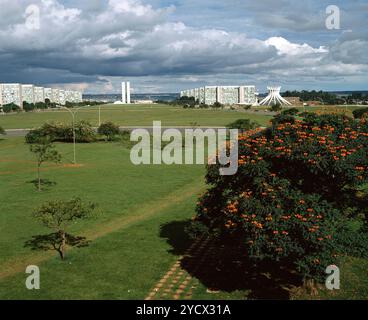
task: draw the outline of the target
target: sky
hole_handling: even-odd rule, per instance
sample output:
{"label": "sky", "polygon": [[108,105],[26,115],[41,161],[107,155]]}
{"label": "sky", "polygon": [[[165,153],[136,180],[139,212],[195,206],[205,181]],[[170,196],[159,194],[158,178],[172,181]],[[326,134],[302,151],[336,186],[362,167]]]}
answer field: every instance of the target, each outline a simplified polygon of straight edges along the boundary
{"label": "sky", "polygon": [[[260,92],[265,92],[268,85],[281,85],[283,90],[327,90],[332,91],[355,90],[368,90],[368,0],[185,0],[0,0],[0,83],[31,83],[44,86],[63,87],[98,94],[120,92],[121,82],[130,80],[135,93],[167,93],[207,85],[256,85]],[[339,9],[339,18],[332,20],[331,11],[325,12],[330,4]]]}

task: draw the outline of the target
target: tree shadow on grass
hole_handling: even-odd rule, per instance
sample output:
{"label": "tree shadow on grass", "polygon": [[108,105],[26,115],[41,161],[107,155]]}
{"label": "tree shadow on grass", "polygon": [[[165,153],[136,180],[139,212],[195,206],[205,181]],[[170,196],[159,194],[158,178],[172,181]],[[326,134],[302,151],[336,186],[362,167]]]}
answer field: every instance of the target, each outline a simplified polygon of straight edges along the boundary
{"label": "tree shadow on grass", "polygon": [[293,272],[290,266],[274,264],[266,261],[255,263],[248,258],[245,252],[238,247],[228,245],[224,245],[211,241],[202,249],[195,249],[190,251],[190,254],[185,254],[186,249],[191,245],[191,241],[185,232],[185,227],[190,225],[190,221],[175,221],[161,226],[160,236],[167,239],[172,248],[169,253],[184,255],[181,264],[182,268],[194,277],[198,279],[204,286],[212,290],[218,290],[229,293],[240,290],[248,293],[244,298],[253,299],[274,299],[281,300],[290,299],[290,289],[301,286],[302,284],[302,278],[295,272]]}
{"label": "tree shadow on grass", "polygon": [[[48,189],[49,189],[54,186],[58,184],[57,183],[53,181],[46,179],[41,179],[41,186],[43,190]],[[29,183],[34,185],[37,190],[38,188],[38,181],[36,178],[35,180],[29,181],[26,182]]]}
{"label": "tree shadow on grass", "polygon": [[[35,251],[45,251],[54,250],[60,254],[61,244],[62,241],[59,233],[51,233],[51,234],[31,236],[33,238],[25,242],[24,247],[29,248]],[[72,247],[80,248],[89,246],[90,242],[85,237],[75,236],[69,234],[65,234],[67,246]]]}

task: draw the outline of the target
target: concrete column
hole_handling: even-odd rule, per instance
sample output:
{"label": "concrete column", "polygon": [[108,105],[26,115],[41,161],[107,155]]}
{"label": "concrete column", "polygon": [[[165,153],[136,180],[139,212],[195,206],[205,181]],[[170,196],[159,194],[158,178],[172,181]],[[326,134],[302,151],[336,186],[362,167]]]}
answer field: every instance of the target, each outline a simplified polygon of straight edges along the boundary
{"label": "concrete column", "polygon": [[222,103],[222,87],[218,86],[217,89],[217,99],[216,97],[217,102]]}
{"label": "concrete column", "polygon": [[244,98],[244,94],[245,88],[242,86],[240,86],[239,89],[239,102],[240,104],[244,104],[245,103]]}
{"label": "concrete column", "polygon": [[122,82],[122,103],[125,104],[126,104],[126,83],[124,82]]}
{"label": "concrete column", "polygon": [[131,91],[130,82],[126,82],[126,90],[127,100],[127,104],[130,104],[131,102]]}

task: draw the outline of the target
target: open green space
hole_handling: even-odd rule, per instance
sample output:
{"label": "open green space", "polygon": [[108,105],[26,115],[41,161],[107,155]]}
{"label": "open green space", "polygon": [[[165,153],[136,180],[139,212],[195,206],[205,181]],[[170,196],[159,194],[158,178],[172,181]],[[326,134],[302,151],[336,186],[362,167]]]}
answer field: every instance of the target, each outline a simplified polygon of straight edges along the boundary
{"label": "open green space", "polygon": [[[59,266],[64,271],[60,273],[50,269],[50,274],[65,276],[69,274],[74,280],[85,279],[87,285],[91,283],[80,267],[88,266],[97,272],[96,277],[102,281],[105,277],[104,267],[86,263],[79,254],[90,256],[92,260],[97,259],[111,271],[114,259],[117,264],[128,264],[134,272],[138,272],[137,265],[149,273],[156,272],[156,277],[160,277],[174,257],[167,255],[167,264],[163,263],[165,258],[162,254],[168,247],[165,240],[159,237],[160,224],[163,220],[184,219],[191,217],[197,194],[203,186],[204,166],[135,166],[131,164],[128,151],[119,143],[101,143],[78,145],[77,149],[80,166],[75,167],[70,165],[72,145],[62,144],[57,145],[58,150],[65,155],[63,163],[59,165],[45,165],[42,174],[44,179],[53,183],[42,192],[37,192],[33,182],[36,176],[36,165],[32,155],[21,138],[11,138],[0,142],[0,257],[0,280],[7,272],[14,273],[21,269],[20,277],[10,278],[0,285],[0,298],[11,297],[12,287],[21,287],[25,294],[23,279],[25,267],[29,262],[52,258],[49,263]],[[89,220],[77,224],[71,228],[71,232],[98,239],[89,247],[78,252],[70,251],[70,255],[66,263],[62,263],[55,253],[33,252],[23,244],[34,235],[45,234],[48,230],[42,227],[31,217],[32,209],[51,199],[69,199],[77,195],[85,200],[98,203],[97,215]],[[104,251],[112,257],[104,257],[98,253],[88,253],[101,241],[101,245],[106,245],[109,249]],[[74,257],[81,258],[79,266],[75,264],[79,272],[70,272],[65,268],[73,261]],[[157,269],[148,268],[151,253],[157,256]],[[132,279],[131,273],[122,266],[113,268],[125,275],[126,279]],[[131,255],[114,249],[118,248],[138,255],[139,261],[133,262]],[[144,230],[149,230],[156,243],[144,235]],[[142,223],[138,229],[129,229],[138,222]],[[81,286],[79,295],[84,291],[87,298],[89,290],[84,290]],[[175,207],[183,201],[185,205],[179,210]],[[147,285],[151,284],[146,277],[140,275]],[[48,291],[50,299],[57,296]],[[98,292],[98,298],[108,293]],[[117,281],[111,279],[111,285]],[[47,275],[43,277],[46,283]],[[122,293],[115,292],[121,297]],[[106,288],[110,287],[107,281]],[[156,278],[152,277],[151,282]]]}
{"label": "open green space", "polygon": [[[158,105],[105,105],[101,106],[101,122],[111,121],[121,126],[152,126],[153,121],[162,121],[162,126],[224,126],[240,118],[248,118],[265,126],[272,117],[271,115],[255,114],[245,114],[244,112],[233,110],[192,109],[186,109],[178,107],[156,104]],[[65,122],[71,122],[71,116],[67,110],[58,110],[56,111],[46,111],[23,113],[4,115],[0,116],[0,126],[5,129],[32,128],[38,127],[48,121]],[[99,116],[99,107],[85,107],[78,112],[77,117],[78,120],[87,120],[94,126],[98,126]]]}

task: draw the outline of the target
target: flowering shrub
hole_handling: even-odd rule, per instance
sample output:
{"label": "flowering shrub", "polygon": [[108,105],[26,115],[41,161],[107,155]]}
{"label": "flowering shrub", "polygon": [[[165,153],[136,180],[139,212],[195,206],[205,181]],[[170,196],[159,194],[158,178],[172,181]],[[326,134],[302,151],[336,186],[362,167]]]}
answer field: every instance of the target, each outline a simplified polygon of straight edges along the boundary
{"label": "flowering shrub", "polygon": [[[211,188],[200,198],[192,229],[202,230],[211,236],[226,242],[235,242],[243,247],[251,258],[291,263],[306,278],[320,279],[326,267],[334,263],[338,253],[349,253],[348,243],[341,240],[343,235],[351,236],[348,222],[359,209],[353,206],[354,191],[368,181],[368,127],[365,120],[358,122],[341,115],[323,115],[307,114],[303,120],[297,120],[289,115],[280,115],[274,119],[272,128],[250,134],[245,133],[239,136],[239,170],[235,176],[220,176],[217,166],[208,166],[207,181]],[[365,235],[365,241],[360,241],[364,247],[368,242]]]}

